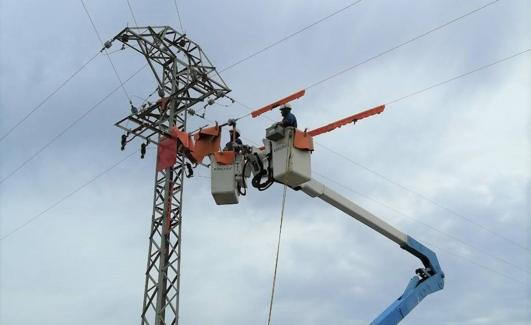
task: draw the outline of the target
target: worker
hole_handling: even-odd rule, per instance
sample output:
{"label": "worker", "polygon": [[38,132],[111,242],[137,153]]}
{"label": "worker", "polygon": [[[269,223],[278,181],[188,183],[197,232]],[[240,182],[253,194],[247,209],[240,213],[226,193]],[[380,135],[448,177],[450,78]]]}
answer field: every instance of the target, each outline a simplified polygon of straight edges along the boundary
{"label": "worker", "polygon": [[240,133],[238,129],[237,128],[233,128],[229,130],[230,137],[230,141],[226,143],[224,150],[225,151],[230,151],[234,150],[236,146],[240,146],[243,145],[243,144],[240,138]]}
{"label": "worker", "polygon": [[291,105],[287,104],[280,108],[280,110],[283,118],[280,124],[285,127],[292,127],[297,128],[297,121],[295,115],[291,113]]}

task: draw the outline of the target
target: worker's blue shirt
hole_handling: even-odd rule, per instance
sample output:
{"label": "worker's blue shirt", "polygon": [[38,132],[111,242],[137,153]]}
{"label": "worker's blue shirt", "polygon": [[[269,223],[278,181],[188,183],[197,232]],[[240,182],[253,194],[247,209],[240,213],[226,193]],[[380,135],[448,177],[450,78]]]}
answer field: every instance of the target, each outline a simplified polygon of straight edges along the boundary
{"label": "worker's blue shirt", "polygon": [[293,127],[297,128],[297,122],[296,118],[293,114],[289,112],[286,116],[284,116],[281,122],[281,124],[285,127]]}
{"label": "worker's blue shirt", "polygon": [[225,149],[223,150],[233,150],[234,144],[241,145],[243,145],[242,140],[240,138],[236,138],[234,141],[230,141],[225,145]]}

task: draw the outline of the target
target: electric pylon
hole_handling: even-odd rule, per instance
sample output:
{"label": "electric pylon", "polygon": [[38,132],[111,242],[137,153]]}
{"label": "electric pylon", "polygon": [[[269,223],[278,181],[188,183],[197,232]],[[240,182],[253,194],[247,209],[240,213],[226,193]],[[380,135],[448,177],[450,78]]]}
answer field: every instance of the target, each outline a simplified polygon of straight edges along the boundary
{"label": "electric pylon", "polygon": [[131,48],[144,56],[157,82],[157,91],[160,98],[155,104],[147,103],[138,108],[131,106],[132,113],[115,124],[126,132],[122,137],[122,151],[128,142],[138,137],[144,140],[141,146],[142,158],[147,144],[152,143],[158,146],[151,229],[149,236],[149,247],[141,321],[141,325],[150,324],[160,325],[169,324],[178,324],[179,314],[182,209],[183,183],[187,163],[185,157],[179,153],[174,142],[170,141],[172,148],[163,147],[168,144],[164,140],[171,136],[168,131],[174,127],[185,132],[188,114],[193,115],[194,111],[191,107],[204,101],[211,104],[217,99],[226,95],[230,90],[197,43],[168,26],[152,27],[127,27],[104,45],[108,48],[115,41],[122,43],[122,48]]}

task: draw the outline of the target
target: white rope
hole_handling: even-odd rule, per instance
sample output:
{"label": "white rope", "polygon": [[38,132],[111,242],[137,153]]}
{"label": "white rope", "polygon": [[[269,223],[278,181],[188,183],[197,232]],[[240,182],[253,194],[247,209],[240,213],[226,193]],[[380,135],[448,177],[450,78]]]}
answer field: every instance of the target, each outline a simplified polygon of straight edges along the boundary
{"label": "white rope", "polygon": [[273,281],[271,295],[269,310],[268,321],[268,325],[270,325],[271,321],[272,309],[274,297],[276,281],[278,265],[280,246],[284,216],[285,204],[286,200],[287,186],[285,185],[284,184],[283,195],[281,213],[279,233],[277,245],[276,257],[275,262]]}

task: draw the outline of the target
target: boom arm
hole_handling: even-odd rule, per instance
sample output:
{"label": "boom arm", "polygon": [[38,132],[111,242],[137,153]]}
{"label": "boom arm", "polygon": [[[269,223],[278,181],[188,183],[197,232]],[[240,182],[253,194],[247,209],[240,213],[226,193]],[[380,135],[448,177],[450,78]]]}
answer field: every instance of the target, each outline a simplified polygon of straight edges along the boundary
{"label": "boom arm", "polygon": [[[266,137],[263,148],[257,148],[246,146],[241,146],[239,153],[231,152],[234,159],[227,161],[218,156],[224,153],[215,154],[211,166],[212,194],[217,204],[236,204],[240,195],[245,195],[246,191],[245,179],[253,175],[251,185],[261,191],[266,190],[275,182],[282,183],[296,190],[300,190],[311,197],[317,197],[351,216],[396,243],[403,249],[421,260],[423,267],[415,270],[416,275],[411,278],[402,295],[389,306],[373,321],[370,325],[396,325],[420,303],[427,295],[442,289],[444,285],[444,274],[440,266],[435,253],[411,237],[405,234],[351,201],[312,178],[311,171],[312,136],[307,132],[303,132],[291,127],[283,127],[275,124],[266,130]],[[332,130],[347,123],[379,113],[385,108],[380,106],[314,130],[317,135]]]}
{"label": "boom arm", "polygon": [[435,253],[411,237],[405,234],[369,212],[357,205],[338,193],[328,188],[319,182],[313,179],[294,189],[302,191],[311,197],[317,197],[342,211],[368,226],[396,243],[402,248],[418,258],[422,261],[424,268],[416,270],[417,275],[412,278],[401,296],[395,301],[370,324],[372,325],[389,325],[398,323],[427,295],[444,288],[444,275],[436,257]]}

